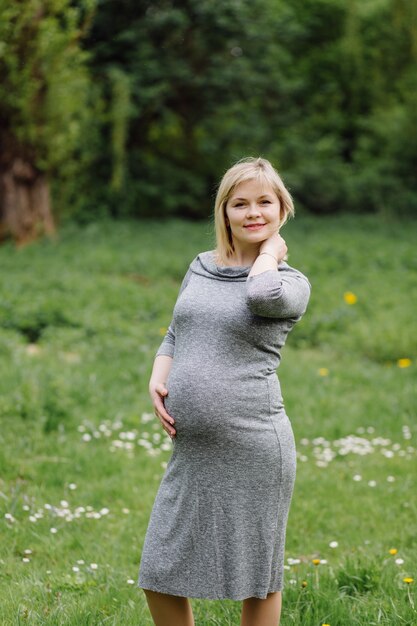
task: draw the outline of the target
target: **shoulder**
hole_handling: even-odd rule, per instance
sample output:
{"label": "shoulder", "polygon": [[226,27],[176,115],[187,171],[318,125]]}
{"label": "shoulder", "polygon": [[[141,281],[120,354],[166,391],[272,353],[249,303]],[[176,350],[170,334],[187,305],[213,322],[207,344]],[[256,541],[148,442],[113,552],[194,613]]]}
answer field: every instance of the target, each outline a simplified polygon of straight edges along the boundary
{"label": "shoulder", "polygon": [[197,259],[214,261],[215,259],[215,250],[206,250],[198,253],[194,258],[192,262],[197,260]]}

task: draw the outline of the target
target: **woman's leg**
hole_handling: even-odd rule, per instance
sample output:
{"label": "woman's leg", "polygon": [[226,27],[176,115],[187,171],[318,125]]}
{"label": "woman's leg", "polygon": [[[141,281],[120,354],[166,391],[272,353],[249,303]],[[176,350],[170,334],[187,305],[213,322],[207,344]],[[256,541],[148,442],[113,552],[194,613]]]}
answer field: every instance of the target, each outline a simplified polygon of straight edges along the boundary
{"label": "woman's leg", "polygon": [[282,591],[267,594],[267,598],[263,599],[257,598],[248,598],[242,601],[242,605],[241,626],[279,626],[282,601]]}
{"label": "woman's leg", "polygon": [[190,602],[186,597],[179,596],[175,596],[144,589],[148,604],[155,626],[194,626],[194,621],[192,609]]}

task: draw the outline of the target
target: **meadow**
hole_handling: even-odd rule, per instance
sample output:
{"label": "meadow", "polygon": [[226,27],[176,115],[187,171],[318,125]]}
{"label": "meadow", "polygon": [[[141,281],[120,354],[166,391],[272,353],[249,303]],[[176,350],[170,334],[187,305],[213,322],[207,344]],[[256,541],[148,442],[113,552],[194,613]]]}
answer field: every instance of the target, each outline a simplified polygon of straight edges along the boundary
{"label": "meadow", "polygon": [[[104,221],[82,227],[64,223],[56,241],[40,241],[18,250],[9,242],[0,247],[1,284],[0,311],[0,624],[152,626],[144,595],[136,586],[142,543],[156,492],[173,447],[153,413],[147,388],[154,356],[168,325],[181,281],[191,260],[201,251],[215,247],[210,222],[169,221]],[[285,583],[281,624],[309,626],[416,625],[417,543],[416,533],[417,407],[417,289],[416,222],[373,216],[312,217],[298,214],[282,231],[289,250],[288,263],[307,275],[313,287],[308,312],[289,335],[278,371],[287,412],[292,422],[298,452],[297,477],[287,530]],[[240,623],[240,602],[193,600],[196,626],[234,626]]]}

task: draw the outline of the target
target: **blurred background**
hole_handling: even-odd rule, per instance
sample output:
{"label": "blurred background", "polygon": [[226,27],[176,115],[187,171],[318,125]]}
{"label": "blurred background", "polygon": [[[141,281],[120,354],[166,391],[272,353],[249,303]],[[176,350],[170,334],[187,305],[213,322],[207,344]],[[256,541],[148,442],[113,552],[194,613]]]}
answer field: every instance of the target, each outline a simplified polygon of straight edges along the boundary
{"label": "blurred background", "polygon": [[[294,199],[296,214],[284,227],[290,265],[304,272],[313,286],[307,313],[289,335],[278,372],[297,447],[297,477],[287,530],[283,626],[416,625],[417,411],[417,218],[417,4],[408,0],[198,0],[146,2],[139,0],[0,0],[0,624],[152,626],[144,595],[135,587],[144,537],[154,499],[173,447],[154,414],[148,387],[154,356],[167,330],[182,279],[192,258],[215,245],[212,215],[216,186],[226,169],[243,156],[264,156],[277,168]],[[237,626],[240,615],[239,602],[192,600],[198,626]]]}
{"label": "blurred background", "polygon": [[403,218],[417,214],[417,49],[416,4],[407,0],[295,0],[287,3],[280,0],[202,0],[146,2],[139,0],[65,0],[0,2],[0,122],[0,200],[1,236],[24,241],[44,231],[51,233],[58,222],[69,216],[81,224],[103,216],[137,218],[179,216],[195,220],[206,218],[211,211],[216,184],[223,173],[235,160],[248,155],[268,157],[280,171],[299,208],[314,214],[369,213]]}

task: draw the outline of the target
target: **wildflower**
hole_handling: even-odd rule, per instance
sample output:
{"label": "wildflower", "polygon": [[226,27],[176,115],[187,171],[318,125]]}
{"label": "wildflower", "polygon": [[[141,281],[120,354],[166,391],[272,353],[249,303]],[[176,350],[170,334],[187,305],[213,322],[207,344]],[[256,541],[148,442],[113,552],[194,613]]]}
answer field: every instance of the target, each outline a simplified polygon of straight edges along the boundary
{"label": "wildflower", "polygon": [[395,562],[397,565],[401,565],[404,564],[404,560],[401,558],[397,558],[395,561]]}
{"label": "wildflower", "polygon": [[321,560],[317,558],[315,559],[313,559],[312,562],[315,566],[319,565],[321,562]]}
{"label": "wildflower", "polygon": [[95,563],[91,563],[90,566],[90,567],[92,570],[96,570],[98,567],[99,566]]}
{"label": "wildflower", "polygon": [[358,474],[357,474],[353,476],[353,480],[355,481],[359,481],[362,480],[362,476]]}
{"label": "wildflower", "polygon": [[129,584],[134,584],[135,581],[132,579],[128,579],[127,582]]}
{"label": "wildflower", "polygon": [[329,547],[334,548],[338,547],[338,542],[336,541],[332,541],[329,543]]}
{"label": "wildflower", "polygon": [[73,566],[72,569],[74,572],[78,572],[80,571],[78,566]]}
{"label": "wildflower", "polygon": [[389,552],[392,556],[393,555],[397,554],[398,550],[395,548],[393,548],[389,550]]}
{"label": "wildflower", "polygon": [[348,291],[344,293],[344,299],[347,304],[351,305],[356,303],[357,301],[357,296],[353,293],[349,291]]}
{"label": "wildflower", "polygon": [[318,372],[320,376],[324,377],[329,375],[329,371],[328,368],[321,367],[323,368],[319,368]]}
{"label": "wildflower", "polygon": [[411,439],[412,435],[411,434],[410,429],[408,425],[403,425],[402,429],[403,433],[404,440],[405,439]]}
{"label": "wildflower", "polygon": [[410,592],[410,584],[414,582],[414,579],[410,577],[407,577],[403,578],[403,580],[407,585],[407,593],[410,604],[412,607],[413,611],[415,611],[415,608],[414,601]]}
{"label": "wildflower", "polygon": [[409,358],[401,358],[397,360],[397,366],[400,368],[405,368],[409,367],[412,363],[411,359]]}
{"label": "wildflower", "polygon": [[50,527],[50,532],[53,534],[57,533],[57,529],[53,527],[51,529]]}
{"label": "wildflower", "polygon": [[301,585],[304,589],[306,587],[308,583],[306,582],[308,581],[302,581]]}
{"label": "wildflower", "polygon": [[40,353],[41,352],[41,348],[35,344],[32,343],[27,345],[26,350],[27,354],[32,355],[36,355]]}

